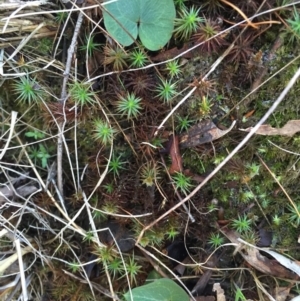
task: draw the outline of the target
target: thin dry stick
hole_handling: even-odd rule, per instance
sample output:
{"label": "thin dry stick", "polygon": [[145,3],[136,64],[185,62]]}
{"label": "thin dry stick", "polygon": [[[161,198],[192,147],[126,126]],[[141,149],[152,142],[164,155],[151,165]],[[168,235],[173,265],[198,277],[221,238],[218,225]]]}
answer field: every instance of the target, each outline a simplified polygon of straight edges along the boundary
{"label": "thin dry stick", "polygon": [[17,239],[14,241],[16,249],[18,255],[19,271],[20,269],[21,282],[23,299],[25,301],[29,300],[28,299],[28,294],[27,290],[25,274],[24,269],[23,259],[22,254],[22,249],[20,244],[20,240],[18,239]]}
{"label": "thin dry stick", "polygon": [[17,118],[17,115],[18,113],[14,111],[12,111],[11,114],[11,122],[9,130],[9,135],[7,139],[6,143],[0,154],[0,160],[2,159],[6,152],[9,146],[10,142],[11,141],[15,126]]}
{"label": "thin dry stick", "polygon": [[168,276],[160,266],[160,265],[159,261],[158,263],[154,262],[150,256],[145,252],[144,253],[144,249],[140,248],[141,251],[143,255],[146,259],[146,260],[150,262],[150,263],[157,272],[164,278],[169,278]]}
{"label": "thin dry stick", "polygon": [[108,269],[106,262],[104,265],[105,271],[107,278],[109,284],[110,292],[112,296],[113,301],[117,301],[115,297],[116,295],[114,291],[110,275]]}
{"label": "thin dry stick", "polygon": [[247,23],[247,25],[248,25],[254,28],[254,29],[258,29],[258,27],[250,20],[249,19],[240,9],[233,4],[225,0],[221,0],[221,2],[222,2],[233,8],[235,10],[244,18]]}
{"label": "thin dry stick", "polygon": [[269,143],[282,151],[286,152],[287,153],[292,154],[296,156],[300,156],[300,153],[293,152],[283,148],[269,140],[268,141]]}
{"label": "thin dry stick", "polygon": [[83,190],[82,194],[86,206],[87,214],[88,212],[89,223],[91,227],[94,237],[95,241],[96,241],[98,246],[101,246],[100,240],[98,235],[97,232],[96,226],[93,218],[92,215],[91,209],[88,202],[86,195]]}
{"label": "thin dry stick", "polygon": [[[251,22],[251,24],[259,26],[260,25],[269,25],[271,26],[273,24],[282,24],[282,22],[278,21],[269,20],[269,21],[253,22]],[[226,24],[227,23],[231,25],[235,25],[237,23],[231,22],[233,21],[226,20]],[[250,25],[248,24],[241,24],[240,27],[247,27]]]}
{"label": "thin dry stick", "polygon": [[[72,40],[70,46],[68,50],[68,54],[67,58],[66,65],[62,87],[60,103],[65,103],[67,98],[67,94],[66,90],[69,77],[70,73],[72,59],[75,51],[75,46],[77,42],[77,38],[80,30],[84,15],[81,11],[78,16],[77,22],[75,28]],[[58,128],[59,132],[57,144],[57,175],[58,189],[63,197],[63,175],[62,166],[63,144],[63,134],[66,121],[65,118],[65,113],[64,116],[64,121],[60,122]]]}
{"label": "thin dry stick", "polygon": [[290,81],[286,87],[279,96],[270,108],[266,113],[256,125],[232,152],[212,171],[212,173],[207,176],[202,183],[201,183],[186,197],[181,201],[166,212],[158,218],[143,229],[140,234],[137,240],[136,245],[137,245],[143,236],[144,232],[168,215],[184,203],[195,195],[202,187],[212,179],[217,172],[222,169],[225,164],[244,146],[255,133],[262,124],[266,121],[279,105],[300,76],[300,67]]}
{"label": "thin dry stick", "polygon": [[272,177],[274,179],[288,199],[298,216],[298,218],[300,218],[300,214],[297,207],[284,188],[280,183],[276,177],[272,172],[268,166],[258,154],[256,154],[258,157],[260,161],[268,171]]}

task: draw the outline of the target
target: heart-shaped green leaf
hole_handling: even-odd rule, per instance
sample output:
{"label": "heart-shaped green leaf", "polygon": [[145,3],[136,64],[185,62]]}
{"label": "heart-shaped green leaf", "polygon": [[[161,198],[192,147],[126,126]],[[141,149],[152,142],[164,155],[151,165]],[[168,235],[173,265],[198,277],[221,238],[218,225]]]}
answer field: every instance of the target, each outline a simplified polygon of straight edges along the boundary
{"label": "heart-shaped green leaf", "polygon": [[[173,301],[189,301],[189,297],[187,293],[178,285],[172,280],[164,278],[158,279],[153,282],[152,283],[135,288],[131,291],[132,293],[133,301],[160,301],[164,300]],[[127,301],[131,301],[130,292],[127,292],[124,296]]]}
{"label": "heart-shaped green leaf", "polygon": [[155,51],[162,48],[169,40],[171,38],[174,25],[175,12],[175,8],[173,0],[117,0],[117,1],[104,5],[104,23],[107,30],[111,35],[115,39],[121,44],[125,46],[131,45],[137,37],[139,35],[141,42],[147,49]]}

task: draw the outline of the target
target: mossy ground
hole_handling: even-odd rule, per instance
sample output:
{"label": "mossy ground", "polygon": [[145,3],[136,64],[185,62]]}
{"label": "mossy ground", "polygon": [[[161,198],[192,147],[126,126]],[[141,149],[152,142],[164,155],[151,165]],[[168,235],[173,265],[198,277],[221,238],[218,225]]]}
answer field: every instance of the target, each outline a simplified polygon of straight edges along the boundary
{"label": "mossy ground", "polygon": [[[173,38],[163,51],[147,52],[148,57],[158,63],[174,57],[174,53],[200,42],[205,43],[186,55],[179,57],[180,75],[171,79],[164,63],[151,68],[142,68],[136,71],[129,70],[128,50],[123,56],[110,55],[100,47],[86,60],[85,52],[77,48],[77,63],[72,65],[72,79],[76,75],[79,81],[102,75],[92,82],[91,90],[98,101],[77,108],[71,96],[63,107],[59,102],[66,49],[71,40],[73,25],[69,24],[64,41],[57,45],[58,39],[47,38],[25,45],[14,62],[20,72],[33,72],[40,86],[35,88],[45,90],[43,101],[32,104],[18,101],[12,87],[18,79],[6,79],[0,90],[3,135],[10,127],[9,119],[11,110],[17,111],[20,118],[15,126],[14,136],[2,161],[11,164],[10,168],[20,172],[28,172],[31,177],[36,177],[26,155],[26,151],[42,179],[46,182],[48,171],[42,160],[42,149],[48,155],[46,161],[48,168],[56,160],[57,122],[65,121],[63,169],[64,203],[68,216],[86,232],[78,232],[67,228],[60,239],[56,236],[64,225],[54,217],[63,218],[47,194],[42,190],[32,196],[26,206],[38,212],[36,216],[28,212],[19,220],[14,216],[19,208],[11,204],[2,210],[2,224],[11,229],[25,230],[26,236],[36,239],[38,248],[44,256],[36,257],[28,273],[36,272],[40,281],[35,280],[33,286],[44,285],[43,300],[102,300],[114,292],[120,295],[128,290],[128,282],[125,276],[132,255],[140,267],[129,285],[138,286],[143,284],[154,264],[139,248],[126,250],[122,258],[113,251],[106,261],[100,258],[97,264],[88,264],[85,268],[80,265],[91,260],[93,253],[100,257],[96,243],[92,239],[91,216],[97,229],[118,225],[116,239],[138,237],[144,228],[179,202],[179,197],[169,174],[170,156],[164,153],[170,133],[179,134],[180,118],[188,117],[190,127],[204,120],[211,120],[220,128],[228,128],[234,119],[237,123],[236,127],[222,138],[193,148],[181,149],[183,171],[193,177],[193,186],[197,187],[199,177],[205,178],[241,141],[247,133],[240,130],[255,126],[286,86],[298,67],[298,38],[291,40],[291,30],[281,21],[292,17],[292,7],[280,8],[283,4],[266,0],[263,10],[276,6],[278,10],[257,18],[256,22],[266,22],[258,29],[241,26],[230,28],[229,22],[237,23],[243,19],[237,11],[217,1],[203,1],[201,12],[206,19],[214,22],[218,32],[225,31],[218,43],[202,40],[204,32],[199,32],[189,41],[179,41]],[[221,219],[230,223],[242,215],[252,220],[250,230],[240,236],[254,244],[260,239],[258,234],[261,227],[273,234],[268,246],[285,252],[295,260],[299,260],[298,227],[300,223],[299,213],[292,210],[293,203],[299,210],[299,134],[292,137],[255,135],[223,169],[190,200],[188,207],[195,220],[192,224],[182,207],[171,213],[145,233],[139,244],[172,269],[172,262],[162,254],[174,242],[186,242],[194,263],[204,262],[213,250],[209,242],[212,233],[219,233],[215,223]],[[222,253],[218,267],[229,270],[216,272],[216,281],[223,280],[228,297],[235,295],[234,282],[243,289],[244,295],[250,297],[254,280],[246,274],[229,269],[245,267],[241,257],[232,255],[233,250],[229,248]],[[282,127],[290,120],[299,120],[299,83],[297,82],[267,122],[274,127]],[[142,99],[142,114],[137,118],[128,119],[118,114],[117,102],[128,93],[133,93]],[[96,118],[106,120],[116,131],[112,145],[105,145],[95,139],[95,123]],[[177,96],[171,102],[163,102],[156,93],[162,78],[176,83]],[[154,135],[157,127],[174,107],[194,85],[199,86],[191,97],[172,115],[158,135]],[[236,43],[232,50],[205,81],[200,81],[231,43]],[[260,1],[234,2],[248,16],[254,14]],[[117,172],[106,171],[111,151],[122,163]],[[192,288],[198,271],[195,265],[185,271],[188,287]],[[92,193],[102,175],[106,175],[90,201],[91,209],[85,210],[85,197]],[[94,42],[108,46],[106,36],[96,29]],[[78,43],[82,46],[86,32],[93,30],[93,25],[85,20],[85,32],[80,33]],[[25,134],[36,130],[44,134],[44,139],[35,139]],[[125,266],[111,268],[115,258],[123,259]],[[51,60],[56,45],[58,50],[53,65],[41,70]],[[50,192],[60,205],[55,187],[50,183]],[[106,238],[104,243],[110,247],[114,245],[113,239]],[[266,277],[270,290],[277,285]],[[5,241],[0,247],[5,251],[11,247]],[[80,282],[79,278],[92,280],[92,285]],[[3,173],[0,177],[4,183],[10,178]],[[280,23],[268,26],[269,18]],[[187,7],[197,4],[185,0]],[[60,25],[57,29],[58,36],[62,34]],[[280,188],[272,173],[285,190]],[[116,44],[110,44],[111,49],[116,49]],[[89,287],[94,287],[94,297]],[[260,88],[248,96],[260,84]]]}

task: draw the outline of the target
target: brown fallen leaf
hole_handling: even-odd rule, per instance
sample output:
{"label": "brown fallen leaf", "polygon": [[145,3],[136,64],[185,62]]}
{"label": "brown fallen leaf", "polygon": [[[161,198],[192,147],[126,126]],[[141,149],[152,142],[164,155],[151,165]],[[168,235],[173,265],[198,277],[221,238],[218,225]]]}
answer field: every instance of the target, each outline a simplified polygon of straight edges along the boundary
{"label": "brown fallen leaf", "polygon": [[[300,120],[290,120],[281,128],[273,128],[272,126],[268,125],[261,125],[256,132],[256,134],[263,135],[271,136],[274,135],[288,136],[291,137],[296,133],[300,131]],[[243,129],[239,129],[242,131],[250,132],[253,128],[254,127],[249,127],[251,128]]]}
{"label": "brown fallen leaf", "polygon": [[281,265],[278,261],[274,259],[270,259],[260,253],[258,249],[253,247],[249,247],[245,248],[238,239],[239,237],[237,233],[227,227],[220,228],[220,230],[231,242],[237,244],[238,246],[236,250],[239,252],[244,259],[249,264],[256,269],[261,272],[268,275],[289,280],[298,281],[300,280],[300,278],[297,274],[293,272]]}
{"label": "brown fallen leaf", "polygon": [[230,127],[226,130],[222,130],[217,127],[213,122],[209,120],[205,120],[197,124],[189,129],[187,133],[181,136],[179,141],[180,143],[180,147],[185,148],[196,147],[196,146],[210,142],[220,138],[232,130],[236,122],[237,121],[233,121]]}
{"label": "brown fallen leaf", "polygon": [[169,152],[171,157],[172,163],[169,169],[169,171],[170,175],[174,174],[177,172],[182,172],[183,168],[182,161],[182,159],[179,148],[179,137],[177,136],[173,136],[173,135],[168,139],[170,139],[170,143],[171,143]]}
{"label": "brown fallen leaf", "polygon": [[275,260],[269,259],[261,254],[257,249],[253,248],[249,248],[249,250],[247,250],[247,254],[243,254],[244,259],[252,266],[261,272],[265,274],[280,278],[299,281],[300,277],[296,274],[287,269],[281,265]]}

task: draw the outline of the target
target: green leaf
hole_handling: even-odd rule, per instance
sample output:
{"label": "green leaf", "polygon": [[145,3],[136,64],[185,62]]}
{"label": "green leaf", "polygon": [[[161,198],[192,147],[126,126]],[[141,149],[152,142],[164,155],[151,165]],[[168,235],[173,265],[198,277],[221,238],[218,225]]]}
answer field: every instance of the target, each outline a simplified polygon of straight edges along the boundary
{"label": "green leaf", "polygon": [[25,136],[30,138],[34,138],[35,140],[44,138],[46,136],[41,132],[36,131],[30,132],[31,131],[27,132],[26,131]]}
{"label": "green leaf", "polygon": [[147,283],[152,282],[158,279],[161,279],[162,277],[154,268],[148,275],[146,281]]}
{"label": "green leaf", "polygon": [[[189,297],[187,293],[178,285],[174,281],[169,279],[163,278],[164,279],[159,279],[149,284],[145,285],[132,289],[132,293],[133,301],[160,301],[164,300],[173,301],[189,301]],[[124,296],[127,301],[131,300],[130,292],[127,292]]]}
{"label": "green leaf", "polygon": [[120,0],[104,5],[105,10],[103,14],[105,27],[114,39],[124,46],[129,46],[135,41],[138,35],[143,45],[148,49],[154,51],[160,49],[168,42],[171,37],[174,26],[175,13],[175,8],[173,0]]}

